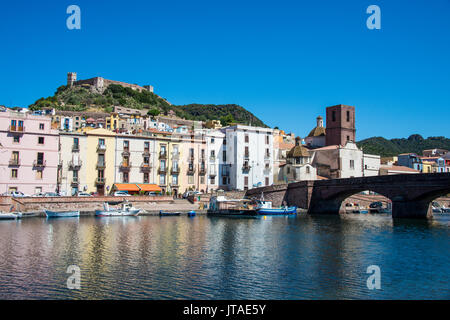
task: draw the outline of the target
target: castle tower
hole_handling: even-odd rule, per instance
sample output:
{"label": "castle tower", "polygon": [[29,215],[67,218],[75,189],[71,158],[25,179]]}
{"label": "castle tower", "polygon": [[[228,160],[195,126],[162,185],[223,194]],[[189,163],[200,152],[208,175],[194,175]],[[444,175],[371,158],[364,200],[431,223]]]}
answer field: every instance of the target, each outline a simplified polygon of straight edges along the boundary
{"label": "castle tower", "polygon": [[356,131],[355,126],[355,109],[353,106],[349,106],[340,104],[335,106],[327,107],[326,110],[326,145],[345,145],[347,141],[351,141],[355,142],[355,135]]}
{"label": "castle tower", "polygon": [[77,73],[73,72],[69,72],[67,75],[67,86],[72,86],[77,80]]}

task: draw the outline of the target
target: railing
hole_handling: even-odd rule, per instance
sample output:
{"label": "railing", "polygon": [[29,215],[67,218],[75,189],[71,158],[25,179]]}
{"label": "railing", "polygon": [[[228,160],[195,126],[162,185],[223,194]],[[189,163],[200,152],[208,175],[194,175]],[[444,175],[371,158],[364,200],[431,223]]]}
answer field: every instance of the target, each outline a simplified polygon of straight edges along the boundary
{"label": "railing", "polygon": [[149,172],[151,170],[151,166],[150,163],[142,163],[141,166],[140,165],[142,171],[145,172]]}
{"label": "railing", "polygon": [[131,164],[131,162],[121,162],[120,165],[120,169],[124,171],[126,171],[130,170]]}
{"label": "railing", "polygon": [[249,153],[245,153],[244,155],[244,159],[249,159]]}
{"label": "railing", "polygon": [[23,126],[9,126],[8,131],[11,132],[23,132],[25,131],[25,127]]}
{"label": "railing", "polygon": [[97,147],[97,152],[98,152],[102,153],[106,151],[106,145],[102,144],[99,144]]}
{"label": "railing", "polygon": [[158,174],[166,174],[167,172],[167,168],[165,167],[160,167],[158,170]]}
{"label": "railing", "polygon": [[194,174],[196,170],[195,165],[191,164],[189,164],[187,172],[188,175],[190,175]]}
{"label": "railing", "polygon": [[33,165],[33,167],[45,167],[46,165],[46,160],[34,160]]}
{"label": "railing", "polygon": [[76,152],[80,151],[80,147],[79,144],[74,144],[72,147],[72,152]]}
{"label": "railing", "polygon": [[69,162],[69,168],[72,168],[72,170],[79,170],[82,165],[82,161],[81,160],[75,161],[73,161],[73,160]]}
{"label": "railing", "polygon": [[20,159],[13,159],[15,158],[9,160],[9,165],[12,166],[20,166]]}
{"label": "railing", "polygon": [[95,181],[96,184],[105,184],[106,179],[104,178],[106,177],[97,177]]}
{"label": "railing", "polygon": [[206,173],[206,167],[204,166],[200,166],[199,170],[199,174],[201,175],[205,175]]}
{"label": "railing", "polygon": [[148,149],[144,149],[143,154],[145,156],[149,156],[150,154],[150,150]]}
{"label": "railing", "polygon": [[159,155],[159,159],[167,159],[167,153],[165,152],[160,152]]}
{"label": "railing", "polygon": [[264,168],[264,172],[269,172],[273,169],[272,168],[269,164],[269,166],[265,166]]}
{"label": "railing", "polygon": [[98,169],[102,169],[106,168],[106,162],[97,162],[97,164],[96,168]]}
{"label": "railing", "polygon": [[270,153],[265,153],[264,158],[266,159],[270,159]]}
{"label": "railing", "polygon": [[209,174],[211,177],[215,177],[217,174],[216,169],[214,168],[210,168],[209,173]]}
{"label": "railing", "polygon": [[214,156],[210,156],[210,162],[215,162],[216,161],[216,157]]}
{"label": "railing", "polygon": [[172,159],[174,160],[178,160],[180,155],[180,153],[178,152],[172,152]]}
{"label": "railing", "polygon": [[122,155],[129,156],[130,154],[129,148],[124,148],[122,154]]}
{"label": "railing", "polygon": [[244,163],[242,167],[242,169],[246,171],[250,169],[251,167],[248,163]]}
{"label": "railing", "polygon": [[77,177],[73,177],[72,180],[72,185],[80,183],[79,182],[79,178]]}
{"label": "railing", "polygon": [[180,167],[178,166],[174,167],[172,167],[171,172],[173,174],[179,174],[180,172]]}
{"label": "railing", "polygon": [[177,182],[171,182],[170,185],[172,187],[179,187],[179,183]]}

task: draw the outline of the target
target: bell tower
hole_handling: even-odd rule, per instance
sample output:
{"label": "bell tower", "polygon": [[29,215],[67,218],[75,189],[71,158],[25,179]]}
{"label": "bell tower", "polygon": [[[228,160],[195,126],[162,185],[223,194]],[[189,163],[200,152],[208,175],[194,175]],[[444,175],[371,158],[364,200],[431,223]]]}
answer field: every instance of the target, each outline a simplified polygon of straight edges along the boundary
{"label": "bell tower", "polygon": [[355,142],[356,131],[355,126],[355,107],[340,104],[340,105],[331,106],[326,108],[326,145],[345,145],[347,141],[351,141]]}
{"label": "bell tower", "polygon": [[67,75],[67,86],[72,86],[77,80],[77,73],[73,72],[69,72]]}

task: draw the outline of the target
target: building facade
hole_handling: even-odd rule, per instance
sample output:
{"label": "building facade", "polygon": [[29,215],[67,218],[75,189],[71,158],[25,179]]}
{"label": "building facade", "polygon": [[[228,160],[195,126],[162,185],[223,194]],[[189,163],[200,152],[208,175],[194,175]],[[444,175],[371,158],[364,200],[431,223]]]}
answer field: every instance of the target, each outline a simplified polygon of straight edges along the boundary
{"label": "building facade", "polygon": [[343,146],[349,141],[355,142],[356,137],[355,120],[355,109],[353,106],[349,106],[340,104],[335,106],[327,107],[326,110],[326,146],[337,145],[341,145]]}
{"label": "building facade", "polygon": [[88,189],[87,169],[85,168],[89,165],[87,157],[87,137],[85,134],[72,132],[73,133],[60,132],[60,150],[59,154],[60,162],[60,170],[58,174],[58,184],[61,194],[69,196],[75,195],[79,192],[86,192]]}
{"label": "building facade", "polygon": [[57,177],[59,162],[58,154],[59,144],[59,140],[58,131],[51,128],[51,119],[50,117],[14,111],[7,109],[0,113],[0,193],[19,191],[29,195],[46,192],[57,192]]}

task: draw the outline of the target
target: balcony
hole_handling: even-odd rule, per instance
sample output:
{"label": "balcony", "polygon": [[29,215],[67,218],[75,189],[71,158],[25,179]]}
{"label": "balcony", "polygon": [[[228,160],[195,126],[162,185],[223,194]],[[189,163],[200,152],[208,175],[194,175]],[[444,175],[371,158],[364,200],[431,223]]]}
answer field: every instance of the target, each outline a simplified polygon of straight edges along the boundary
{"label": "balcony", "polygon": [[209,175],[210,177],[214,177],[218,174],[217,173],[215,168],[211,168],[209,171]]}
{"label": "balcony", "polygon": [[249,159],[249,153],[245,153],[244,155],[244,159]]}
{"label": "balcony", "polygon": [[23,133],[25,131],[25,127],[23,126],[9,126],[8,131],[12,133]]}
{"label": "balcony", "polygon": [[82,161],[81,160],[75,161],[73,161],[73,160],[69,162],[69,170],[78,171],[82,165]]}
{"label": "balcony", "polygon": [[9,160],[9,166],[20,166],[20,159],[13,159],[15,158]]}
{"label": "balcony", "polygon": [[171,172],[173,174],[178,174],[180,173],[180,169],[179,166],[175,166],[177,167],[172,167]]}
{"label": "balcony", "polygon": [[97,147],[97,152],[100,153],[105,153],[106,149],[106,145],[102,144],[99,144]]}
{"label": "balcony", "polygon": [[178,152],[172,152],[172,159],[175,160],[179,160],[180,153]]}
{"label": "balcony", "polygon": [[251,167],[248,163],[244,163],[242,167],[242,170],[246,171],[250,170]]}
{"label": "balcony", "polygon": [[188,175],[192,175],[194,174],[196,170],[195,165],[191,164],[189,164],[187,172]]}
{"label": "balcony", "polygon": [[79,152],[80,151],[80,147],[79,144],[74,144],[72,147],[72,152]]}
{"label": "balcony", "polygon": [[130,154],[129,148],[124,148],[122,154],[122,156],[129,156]]}
{"label": "balcony", "polygon": [[150,163],[142,163],[140,167],[142,172],[149,172],[151,171],[151,167]]}
{"label": "balcony", "polygon": [[270,153],[265,153],[264,158],[265,159],[270,159],[270,155],[271,157]]}
{"label": "balcony", "polygon": [[104,185],[106,180],[105,177],[97,177],[95,181],[95,184],[100,185]]}
{"label": "balcony", "polygon": [[179,187],[179,183],[177,182],[171,182],[170,185],[172,187]]}
{"label": "balcony", "polygon": [[71,186],[72,184],[72,186],[80,184],[79,183],[79,178],[77,177],[73,177],[72,180]]}
{"label": "balcony", "polygon": [[215,162],[216,161],[216,157],[214,156],[210,156],[210,162]]}
{"label": "balcony", "polygon": [[144,149],[143,154],[142,152],[143,156],[148,156],[149,158],[150,154],[150,150],[148,149]]}
{"label": "balcony", "polygon": [[164,150],[163,152],[160,152],[159,155],[159,159],[167,159],[167,154]]}
{"label": "balcony", "polygon": [[129,171],[131,167],[131,162],[128,162],[124,161],[120,163],[119,169],[122,171]]}
{"label": "balcony", "polygon": [[41,168],[46,166],[46,161],[44,160],[34,160],[33,165],[33,167],[39,167]]}
{"label": "balcony", "polygon": [[266,165],[263,170],[265,173],[269,173],[272,169],[273,168],[269,165]]}
{"label": "balcony", "polygon": [[204,166],[200,166],[199,170],[199,174],[201,175],[205,175],[206,173],[206,167]]}
{"label": "balcony", "polygon": [[167,168],[165,167],[160,167],[158,170],[158,174],[164,174],[164,176],[167,172]]}
{"label": "balcony", "polygon": [[188,156],[188,162],[194,162],[195,158],[196,157],[192,154]]}
{"label": "balcony", "polygon": [[102,161],[104,162],[97,162],[96,168],[99,169],[105,169],[106,167],[106,162]]}

